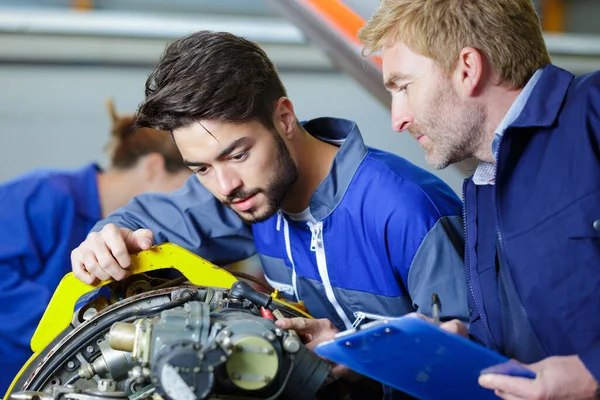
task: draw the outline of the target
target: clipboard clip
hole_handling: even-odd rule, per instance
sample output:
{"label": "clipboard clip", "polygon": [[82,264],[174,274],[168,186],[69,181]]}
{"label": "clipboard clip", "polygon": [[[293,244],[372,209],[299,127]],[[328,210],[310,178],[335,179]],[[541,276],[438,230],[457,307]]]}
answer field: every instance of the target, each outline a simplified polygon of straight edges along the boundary
{"label": "clipboard clip", "polygon": [[352,325],[352,328],[355,329],[365,320],[389,320],[396,319],[396,317],[393,317],[382,315],[359,311],[353,313],[355,320]]}

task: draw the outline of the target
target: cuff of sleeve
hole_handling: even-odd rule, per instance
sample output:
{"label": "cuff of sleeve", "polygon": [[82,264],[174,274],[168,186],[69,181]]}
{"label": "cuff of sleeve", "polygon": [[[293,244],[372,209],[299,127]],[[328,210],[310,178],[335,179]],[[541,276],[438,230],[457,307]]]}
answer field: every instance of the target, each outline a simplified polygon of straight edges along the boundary
{"label": "cuff of sleeve", "polygon": [[596,380],[596,381],[600,383],[600,344],[596,344],[596,345],[578,355],[581,360],[585,366]]}

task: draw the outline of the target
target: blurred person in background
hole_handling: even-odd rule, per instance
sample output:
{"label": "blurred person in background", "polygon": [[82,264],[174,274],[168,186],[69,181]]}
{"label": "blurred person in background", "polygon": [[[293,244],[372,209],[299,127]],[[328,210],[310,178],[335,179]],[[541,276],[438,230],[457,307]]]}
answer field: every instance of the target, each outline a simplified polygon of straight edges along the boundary
{"label": "blurred person in background", "polygon": [[528,365],[537,375],[536,380],[499,374],[482,374],[478,382],[504,399],[579,399],[598,398],[600,375],[600,240],[600,71],[578,77],[551,64],[538,18],[530,0],[382,0],[378,10],[359,34],[367,52],[381,52],[384,82],[392,97],[392,125],[396,131],[408,131],[425,150],[427,160],[436,170],[474,156],[480,163],[473,176],[464,185],[466,240],[465,258],[469,292],[470,325],[468,330],[460,321],[447,322],[445,328],[472,338],[488,347]]}
{"label": "blurred person in background", "polygon": [[105,171],[94,163],[77,170],[42,169],[33,171],[0,185],[0,269],[2,276],[0,283],[0,348],[0,393],[4,393],[17,373],[31,355],[30,339],[54,291],[65,274],[71,271],[70,255],[72,250],[83,241],[95,223],[129,202],[136,195],[146,192],[169,192],[182,186],[190,173],[172,139],[170,133],[147,128],[134,129],[134,115],[118,116],[113,104],[110,100],[108,104],[112,122],[112,136],[107,148],[110,158],[110,165]]}

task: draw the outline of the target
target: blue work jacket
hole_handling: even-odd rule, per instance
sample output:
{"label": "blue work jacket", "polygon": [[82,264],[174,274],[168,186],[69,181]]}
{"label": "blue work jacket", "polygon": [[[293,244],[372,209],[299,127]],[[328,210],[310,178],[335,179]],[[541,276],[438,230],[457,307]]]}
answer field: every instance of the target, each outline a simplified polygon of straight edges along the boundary
{"label": "blue work jacket", "polygon": [[600,72],[576,78],[567,71],[547,65],[519,117],[506,129],[498,151],[496,182],[494,186],[476,186],[470,178],[464,185],[466,236],[465,262],[469,296],[471,335],[489,347],[528,364],[553,355],[578,355],[596,379],[600,381],[600,258]]}
{"label": "blue work jacket", "polygon": [[0,185],[0,269],[2,277],[0,281],[0,355],[0,393],[4,393],[14,377],[31,355],[30,340],[53,293],[63,276],[71,271],[70,252],[85,239],[88,232],[101,217],[97,181],[98,166],[90,165],[77,171],[44,170],[34,171]]}

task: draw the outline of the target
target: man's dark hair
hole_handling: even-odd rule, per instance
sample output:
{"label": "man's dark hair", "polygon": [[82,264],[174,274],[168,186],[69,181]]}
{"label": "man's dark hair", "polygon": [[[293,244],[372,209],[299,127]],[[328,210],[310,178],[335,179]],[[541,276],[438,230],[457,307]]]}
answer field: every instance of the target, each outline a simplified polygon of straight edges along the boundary
{"label": "man's dark hair", "polygon": [[278,99],[287,95],[273,64],[262,49],[255,43],[229,33],[223,32],[200,31],[178,40],[168,46],[154,70],[146,81],[145,92],[146,98],[137,111],[137,126],[149,127],[160,130],[171,131],[200,120],[210,120],[226,122],[245,122],[257,120],[271,130],[273,126],[273,114],[275,105]]}

